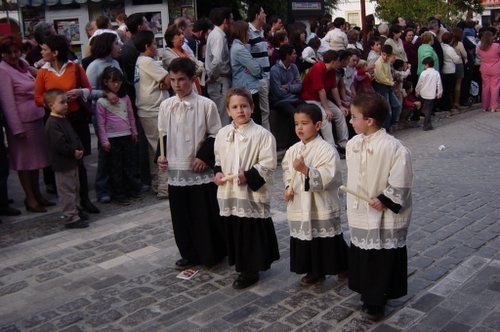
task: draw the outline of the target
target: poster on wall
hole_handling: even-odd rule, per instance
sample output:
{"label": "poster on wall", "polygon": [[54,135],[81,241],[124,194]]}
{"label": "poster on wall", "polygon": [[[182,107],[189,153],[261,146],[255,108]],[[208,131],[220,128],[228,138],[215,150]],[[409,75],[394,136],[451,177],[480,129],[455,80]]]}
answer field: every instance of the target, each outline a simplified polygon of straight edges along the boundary
{"label": "poster on wall", "polygon": [[80,42],[80,35],[79,20],[77,19],[63,19],[59,20],[54,20],[54,26],[58,34],[64,35],[72,42]]}
{"label": "poster on wall", "polygon": [[144,13],[144,15],[148,22],[150,28],[155,34],[155,35],[159,34],[163,34],[161,12],[146,12],[148,13]]}

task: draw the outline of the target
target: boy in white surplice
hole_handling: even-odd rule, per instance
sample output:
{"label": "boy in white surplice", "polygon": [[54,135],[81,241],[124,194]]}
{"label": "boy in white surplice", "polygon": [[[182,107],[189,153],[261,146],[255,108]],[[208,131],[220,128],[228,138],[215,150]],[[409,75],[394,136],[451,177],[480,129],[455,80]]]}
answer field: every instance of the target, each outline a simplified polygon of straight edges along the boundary
{"label": "boy in white surplice", "polygon": [[317,105],[307,104],[298,108],[294,115],[295,131],[301,141],[293,145],[286,153],[282,162],[284,183],[286,187],[284,195],[284,199],[288,202],[287,211],[290,230],[290,268],[292,272],[308,274],[301,278],[301,283],[306,286],[324,280],[325,275],[339,275],[343,277],[347,270],[348,247],[343,237],[340,221],[340,210],[338,194],[338,189],[341,183],[340,160],[338,153],[333,146],[322,139],[318,134],[322,124],[322,114],[320,109]]}
{"label": "boy in white surplice", "polygon": [[348,142],[346,150],[347,176],[347,187],[363,196],[372,198],[369,203],[349,194],[347,196],[347,216],[351,234],[351,242],[349,258],[349,288],[361,294],[363,313],[370,319],[378,319],[383,317],[386,300],[404,296],[407,292],[407,259],[406,238],[412,210],[412,201],[411,192],[413,175],[410,151],[398,140],[386,132],[382,125],[389,114],[389,104],[379,94],[361,94],[356,96],[351,104],[351,124],[358,135],[354,137]]}

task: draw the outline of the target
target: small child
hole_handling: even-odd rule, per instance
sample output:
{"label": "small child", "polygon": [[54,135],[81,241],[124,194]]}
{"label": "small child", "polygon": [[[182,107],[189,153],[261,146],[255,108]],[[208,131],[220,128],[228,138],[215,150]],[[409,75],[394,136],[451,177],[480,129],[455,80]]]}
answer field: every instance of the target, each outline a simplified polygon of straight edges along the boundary
{"label": "small child", "polygon": [[159,172],[163,173],[168,170],[169,182],[168,186],[172,224],[175,239],[181,258],[175,262],[175,269],[184,270],[200,264],[210,267],[221,261],[226,255],[226,246],[223,227],[219,214],[219,209],[216,198],[217,196],[213,173],[214,159],[213,147],[215,136],[221,127],[220,119],[216,104],[211,100],[196,93],[192,90],[192,85],[196,76],[196,64],[188,58],[181,57],[172,60],[168,68],[172,88],[176,95],[161,102],[158,118],[158,130],[167,135],[162,138],[165,142],[166,158],[162,158],[160,151],[158,160]]}
{"label": "small child", "polygon": [[423,130],[426,131],[434,129],[431,122],[431,113],[434,107],[435,99],[441,98],[443,91],[440,75],[438,71],[434,69],[434,60],[430,57],[423,59],[422,63],[424,67],[424,71],[420,74],[417,85],[415,89],[416,97],[420,96],[422,100],[422,112],[424,116]]}
{"label": "small child", "polygon": [[368,68],[373,68],[375,64],[375,63],[380,56],[381,48],[381,42],[379,37],[374,36],[369,39],[368,44],[370,48],[370,51],[367,57],[367,64]]}
{"label": "small child", "polygon": [[353,82],[351,86],[351,94],[353,98],[358,94],[365,93],[374,93],[375,91],[372,85],[372,78],[371,74],[367,71],[367,61],[361,59],[356,66],[356,73]]}
{"label": "small child", "polygon": [[374,78],[373,86],[376,92],[385,98],[390,106],[390,116],[386,120],[384,126],[388,132],[392,130],[391,126],[397,122],[401,109],[401,105],[396,96],[393,89],[395,83],[393,77],[391,70],[391,65],[395,59],[392,46],[387,44],[382,47],[381,55],[375,63]]}
{"label": "small child", "polygon": [[383,128],[383,124],[389,113],[389,105],[379,94],[360,94],[353,100],[351,110],[352,117],[350,121],[358,135],[349,141],[346,149],[347,187],[351,190],[371,199],[369,203],[351,194],[347,194],[347,217],[351,235],[348,281],[349,288],[361,294],[362,310],[368,319],[377,320],[383,316],[386,300],[402,297],[407,294],[407,257],[406,238],[412,210],[412,189],[413,175],[410,152],[400,141],[388,134]]}
{"label": "small child", "polygon": [[128,197],[137,197],[140,190],[141,184],[134,178],[133,174],[131,158],[133,154],[133,145],[137,143],[137,131],[132,106],[129,98],[126,94],[125,88],[123,84],[124,77],[121,71],[117,67],[109,66],[103,70],[101,78],[101,87],[107,92],[111,92],[117,95],[119,99],[117,103],[113,104],[106,98],[98,98],[96,105],[96,110],[99,138],[103,151],[108,154],[108,172],[110,179],[110,185],[112,193],[112,199],[119,204],[129,205]]}
{"label": "small child", "polygon": [[274,137],[271,133],[253,121],[251,115],[254,106],[251,94],[245,88],[232,88],[227,93],[225,102],[227,111],[232,119],[232,123],[222,128],[216,136],[215,145],[215,183],[219,186],[217,194],[221,214],[226,231],[229,265],[234,265],[239,275],[233,283],[233,288],[242,289],[255,284],[259,279],[259,271],[264,271],[269,269],[272,262],[279,259],[278,244],[272,219],[270,213],[270,196],[269,187],[277,164],[276,145]]}
{"label": "small child", "polygon": [[392,72],[394,83],[393,90],[398,100],[402,105],[403,99],[403,88],[402,88],[404,80],[411,74],[411,64],[405,65],[404,60],[396,59],[393,64],[392,68]]}
{"label": "small child", "polygon": [[285,154],[282,164],[284,172],[283,176],[286,188],[283,199],[288,202],[287,211],[290,230],[290,270],[299,274],[308,273],[300,279],[303,286],[311,285],[323,280],[326,274],[344,276],[348,266],[348,248],[343,236],[340,221],[340,207],[338,193],[338,189],[341,183],[340,160],[338,153],[333,146],[322,139],[318,133],[321,129],[322,115],[320,108],[316,105],[306,104],[297,109],[294,115],[296,133],[301,141],[292,146]]}
{"label": "small child", "polygon": [[308,42],[308,46],[302,51],[302,58],[306,63],[310,64],[309,67],[318,62],[322,60],[322,58],[318,52],[319,49],[321,45],[321,41],[318,37],[314,37]]}
{"label": "small child", "polygon": [[65,227],[70,229],[79,228],[85,228],[90,225],[86,222],[88,216],[82,212],[78,211],[77,204],[79,192],[78,161],[82,159],[84,153],[81,141],[66,117],[68,109],[68,104],[66,94],[63,90],[57,89],[51,89],[44,93],[44,103],[50,110],[50,114],[45,126],[45,131],[48,141],[52,166],[55,175],[57,191],[65,222]]}
{"label": "small child", "polygon": [[420,109],[422,105],[420,101],[414,100],[413,93],[413,86],[411,81],[407,80],[403,82],[403,89],[404,95],[402,112],[400,117],[400,121],[404,126],[409,127],[414,127],[418,124],[413,124],[409,121],[418,121],[420,118]]}

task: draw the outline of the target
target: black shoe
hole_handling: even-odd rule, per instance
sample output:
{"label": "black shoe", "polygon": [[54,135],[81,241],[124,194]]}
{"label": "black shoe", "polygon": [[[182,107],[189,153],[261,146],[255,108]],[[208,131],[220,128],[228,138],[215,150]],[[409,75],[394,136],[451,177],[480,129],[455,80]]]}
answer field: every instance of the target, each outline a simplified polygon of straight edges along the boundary
{"label": "black shoe", "polygon": [[125,206],[127,206],[131,204],[131,203],[127,198],[121,197],[116,197],[118,198],[113,198],[112,201],[113,202],[120,205]]}
{"label": "black shoe", "polygon": [[82,200],[80,203],[81,207],[85,210],[90,213],[94,213],[95,214],[100,213],[100,211],[94,204],[93,205],[89,199],[85,200]]}
{"label": "black shoe", "polygon": [[85,221],[89,219],[89,217],[85,212],[81,211],[79,211],[78,214],[80,218],[80,220]]}
{"label": "black shoe", "polygon": [[90,226],[89,225],[86,221],[82,220],[78,220],[78,221],[70,223],[65,225],[65,228],[72,229],[82,228],[86,228]]}
{"label": "black shoe", "polygon": [[185,270],[193,267],[197,265],[189,260],[184,258],[181,258],[175,262],[175,269],[178,270]]}
{"label": "black shoe", "polygon": [[240,273],[236,280],[234,281],[232,285],[234,289],[243,289],[248,287],[258,282],[259,281],[259,277],[258,273]]}
{"label": "black shoe", "polygon": [[5,216],[16,216],[21,214],[21,211],[17,209],[13,208],[6,206],[8,207],[1,207],[0,210],[0,215]]}
{"label": "black shoe", "polygon": [[384,317],[384,311],[385,307],[382,305],[370,305],[363,303],[362,310],[362,314],[364,318],[374,321],[377,321]]}

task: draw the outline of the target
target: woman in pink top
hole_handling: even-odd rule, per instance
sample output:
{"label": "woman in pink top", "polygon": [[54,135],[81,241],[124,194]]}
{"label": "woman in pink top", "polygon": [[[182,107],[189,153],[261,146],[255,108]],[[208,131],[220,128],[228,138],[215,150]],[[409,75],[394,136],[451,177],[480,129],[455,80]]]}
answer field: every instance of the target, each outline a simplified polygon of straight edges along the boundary
{"label": "woman in pink top", "polygon": [[21,58],[22,41],[17,37],[10,35],[0,38],[0,49],[2,60],[0,64],[0,76],[2,80],[2,86],[0,90],[1,105],[5,116],[9,150],[10,168],[17,171],[22,186],[26,196],[25,204],[28,211],[37,212],[46,212],[45,206],[50,206],[55,204],[43,198],[40,192],[38,178],[40,169],[49,165],[48,150],[43,124],[44,109],[36,105],[34,99],[34,91],[35,79],[30,72],[29,64]]}
{"label": "woman in pink top", "polygon": [[479,53],[481,61],[480,68],[482,83],[482,108],[485,113],[489,109],[493,112],[499,112],[498,103],[498,99],[500,88],[500,44],[494,42],[494,36],[491,31],[484,32],[480,42]]}

